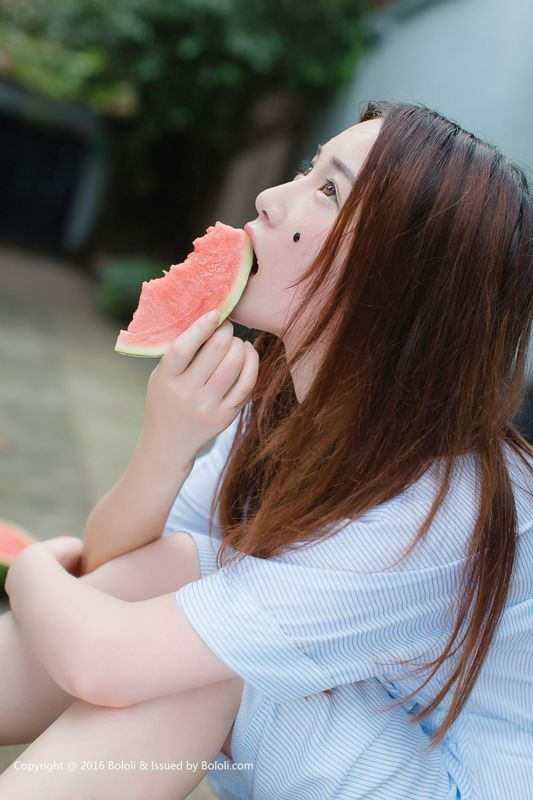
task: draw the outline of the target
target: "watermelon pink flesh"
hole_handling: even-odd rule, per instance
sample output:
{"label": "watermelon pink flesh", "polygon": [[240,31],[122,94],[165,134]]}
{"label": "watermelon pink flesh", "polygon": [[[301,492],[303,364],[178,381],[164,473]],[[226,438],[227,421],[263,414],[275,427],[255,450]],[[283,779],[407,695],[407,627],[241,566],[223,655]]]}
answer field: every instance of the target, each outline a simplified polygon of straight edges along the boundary
{"label": "watermelon pink flesh", "polygon": [[29,532],[17,525],[6,520],[0,520],[0,563],[5,564],[10,564],[18,553],[29,544],[35,541]]}
{"label": "watermelon pink flesh", "polygon": [[245,231],[217,221],[215,225],[207,228],[205,235],[193,241],[194,249],[183,262],[170,267],[163,277],[143,282],[138,306],[126,331],[121,330],[115,346],[116,351],[123,354],[142,357],[157,357],[162,355],[174,339],[202,315],[215,308],[221,312],[220,323],[226,318],[238,302],[247,284],[253,261],[253,250],[251,241]]}

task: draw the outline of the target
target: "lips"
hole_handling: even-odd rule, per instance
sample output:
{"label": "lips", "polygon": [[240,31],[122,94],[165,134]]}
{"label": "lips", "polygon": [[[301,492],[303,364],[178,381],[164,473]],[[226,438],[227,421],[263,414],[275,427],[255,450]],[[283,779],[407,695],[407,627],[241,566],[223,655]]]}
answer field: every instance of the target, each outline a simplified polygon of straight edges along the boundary
{"label": "lips", "polygon": [[[252,266],[250,272],[251,275],[255,275],[258,271],[258,263],[257,256],[254,248],[253,253],[253,257]],[[244,227],[245,232],[246,232],[250,239],[253,247],[254,243],[253,235],[250,226],[247,222]]]}

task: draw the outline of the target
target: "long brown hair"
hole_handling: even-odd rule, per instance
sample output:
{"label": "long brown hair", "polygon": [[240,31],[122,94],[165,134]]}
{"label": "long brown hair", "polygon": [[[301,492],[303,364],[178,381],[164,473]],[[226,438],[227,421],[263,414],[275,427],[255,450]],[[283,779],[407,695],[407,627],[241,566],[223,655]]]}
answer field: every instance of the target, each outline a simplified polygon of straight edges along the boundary
{"label": "long brown hair", "polygon": [[[218,482],[211,510],[211,523],[220,490],[221,566],[228,547],[265,559],[285,551],[291,544],[335,534],[335,523],[357,518],[413,484],[437,458],[445,466],[439,491],[425,522],[404,557],[423,539],[447,494],[454,463],[461,454],[473,452],[482,471],[480,513],[471,537],[454,631],[441,655],[425,666],[433,668],[421,687],[393,705],[413,697],[430,679],[444,661],[462,647],[455,670],[433,701],[413,718],[413,722],[431,713],[454,686],[450,707],[430,746],[436,746],[464,707],[491,644],[508,595],[518,536],[514,496],[501,445],[508,444],[531,472],[532,447],[512,423],[525,391],[527,350],[532,318],[533,198],[526,175],[495,148],[424,105],[398,102],[369,102],[359,121],[381,118],[381,128],[350,193],[318,255],[300,281],[311,279],[302,301],[285,330],[309,307],[345,242],[348,246],[328,301],[316,309],[316,319],[289,360],[281,338],[262,331],[253,342],[260,355],[260,369],[245,421],[241,414],[222,483]],[[302,403],[296,399],[290,368],[329,327],[328,348]]]}

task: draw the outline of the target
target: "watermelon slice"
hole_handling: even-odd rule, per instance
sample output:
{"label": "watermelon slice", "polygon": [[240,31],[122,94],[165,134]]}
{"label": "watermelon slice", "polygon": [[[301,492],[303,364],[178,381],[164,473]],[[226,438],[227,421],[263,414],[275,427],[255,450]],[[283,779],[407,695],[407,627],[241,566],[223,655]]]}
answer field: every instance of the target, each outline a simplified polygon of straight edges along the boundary
{"label": "watermelon slice", "polygon": [[254,253],[250,236],[242,229],[232,227],[217,220],[216,225],[207,227],[205,235],[193,241],[194,249],[183,262],[170,267],[163,277],[142,282],[139,304],[126,330],[121,330],[114,349],[121,354],[139,357],[158,357],[163,355],[173,340],[197,319],[211,310],[218,309],[221,314],[219,325],[227,317],[238,302],[248,282],[254,259]]}
{"label": "watermelon slice", "polygon": [[4,519],[0,519],[0,587],[3,589],[8,568],[15,558],[17,554],[27,546],[37,541],[27,530],[12,522]]}

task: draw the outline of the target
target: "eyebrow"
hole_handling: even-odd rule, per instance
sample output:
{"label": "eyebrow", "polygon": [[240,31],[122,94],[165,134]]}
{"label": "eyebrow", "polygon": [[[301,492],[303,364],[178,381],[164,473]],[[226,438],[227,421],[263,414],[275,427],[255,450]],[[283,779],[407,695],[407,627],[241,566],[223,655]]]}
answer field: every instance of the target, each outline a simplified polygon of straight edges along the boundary
{"label": "eyebrow", "polygon": [[[330,157],[330,163],[340,172],[353,184],[355,180],[355,176],[349,167],[342,161],[335,156]],[[317,155],[311,160],[314,162],[316,157],[318,159],[322,150],[322,145],[318,143],[317,148]]]}

